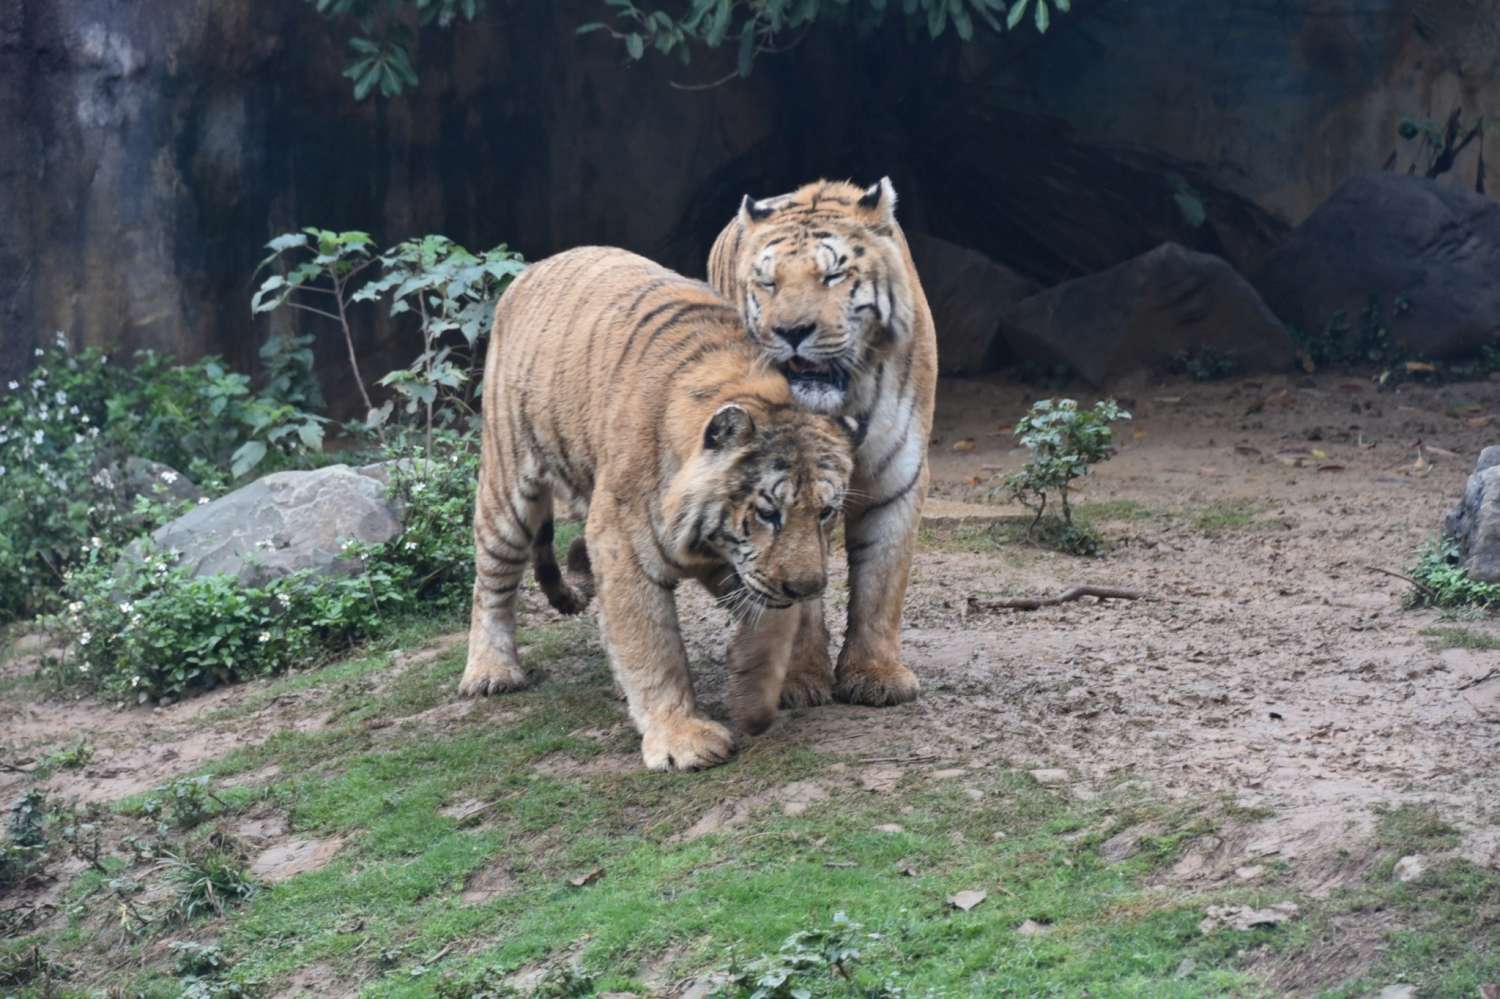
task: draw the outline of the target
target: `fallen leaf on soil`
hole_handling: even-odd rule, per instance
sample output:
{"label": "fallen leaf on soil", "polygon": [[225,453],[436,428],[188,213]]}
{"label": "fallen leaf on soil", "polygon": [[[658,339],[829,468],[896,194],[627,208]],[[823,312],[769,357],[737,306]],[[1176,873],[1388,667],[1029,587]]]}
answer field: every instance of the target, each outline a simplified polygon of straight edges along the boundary
{"label": "fallen leaf on soil", "polygon": [[975,450],[976,444],[973,438],[965,438],[954,442],[951,446],[951,450],[955,452],[971,452]]}
{"label": "fallen leaf on soil", "polygon": [[1164,396],[1162,397],[1157,397],[1153,400],[1158,404],[1167,405],[1177,405],[1182,403],[1182,397],[1170,396]]}
{"label": "fallen leaf on soil", "polygon": [[967,890],[958,892],[947,900],[950,905],[962,911],[969,911],[982,902],[987,898],[987,893],[982,890]]}
{"label": "fallen leaf on soil", "polygon": [[1273,926],[1290,921],[1298,915],[1300,909],[1295,903],[1282,902],[1265,909],[1256,909],[1249,906],[1236,905],[1224,906],[1210,906],[1205,910],[1206,916],[1199,924],[1199,931],[1206,935],[1221,927],[1243,931],[1262,926]]}
{"label": "fallen leaf on soil", "polygon": [[1441,447],[1430,445],[1423,445],[1422,450],[1428,455],[1433,455],[1441,458],[1456,459],[1460,457],[1457,453]]}
{"label": "fallen leaf on soil", "polygon": [[1467,418],[1465,422],[1470,428],[1480,428],[1487,427],[1491,421],[1491,417],[1487,415],[1475,416]]}
{"label": "fallen leaf on soil", "polygon": [[1416,361],[1407,361],[1404,366],[1406,371],[1412,373],[1434,373],[1438,370],[1436,366],[1430,362]]}
{"label": "fallen leaf on soil", "polygon": [[875,827],[876,831],[887,833],[896,834],[904,832],[903,827],[898,824],[892,823],[885,823]]}
{"label": "fallen leaf on soil", "polygon": [[567,884],[576,888],[585,886],[595,881],[604,874],[603,868],[596,868],[584,874],[570,879]]}
{"label": "fallen leaf on soil", "polygon": [[1317,472],[1340,472],[1345,471],[1345,465],[1334,463],[1324,463],[1317,466]]}
{"label": "fallen leaf on soil", "polygon": [[1033,779],[1044,786],[1059,786],[1069,783],[1070,776],[1067,770],[1061,769],[1039,769],[1028,772]]}
{"label": "fallen leaf on soil", "polygon": [[1260,449],[1249,445],[1239,444],[1234,447],[1235,453],[1245,456],[1263,458],[1264,454]]}
{"label": "fallen leaf on soil", "polygon": [[1133,429],[1132,435],[1134,440],[1144,440],[1147,436],[1147,431],[1138,427]]}

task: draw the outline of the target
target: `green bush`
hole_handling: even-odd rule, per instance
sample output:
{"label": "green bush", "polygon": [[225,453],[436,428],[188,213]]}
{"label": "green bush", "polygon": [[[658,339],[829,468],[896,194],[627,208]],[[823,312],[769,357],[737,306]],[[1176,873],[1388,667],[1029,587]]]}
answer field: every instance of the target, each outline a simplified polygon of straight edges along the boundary
{"label": "green bush", "polygon": [[1500,607],[1500,584],[1481,582],[1472,579],[1463,568],[1458,543],[1452,539],[1444,537],[1428,544],[1420,553],[1417,564],[1412,571],[1412,577],[1416,585],[1411,594],[1409,602],[1414,606],[1430,606],[1446,608],[1469,607],[1494,608]]}
{"label": "green bush", "polygon": [[170,551],[147,551],[139,559],[121,564],[102,549],[93,549],[66,581],[63,610],[45,623],[65,644],[65,652],[47,665],[48,673],[58,686],[97,691],[140,703],[178,699],[192,692],[293,667],[315,664],[387,629],[411,613],[458,606],[467,598],[473,580],[472,514],[479,459],[472,438],[439,434],[437,454],[431,461],[406,457],[396,464],[390,490],[405,507],[403,533],[379,545],[345,544],[346,556],[364,562],[364,573],[347,577],[318,577],[303,571],[256,586],[241,585],[228,575],[192,577]]}
{"label": "green bush", "polygon": [[1013,434],[1031,452],[1025,467],[1005,480],[1007,494],[1034,511],[1035,516],[1027,531],[1029,537],[1043,521],[1049,498],[1056,495],[1061,515],[1060,521],[1046,524],[1042,540],[1055,548],[1079,554],[1095,554],[1099,543],[1090,529],[1073,521],[1070,494],[1071,483],[1113,453],[1113,433],[1109,424],[1132,417],[1112,400],[1101,401],[1089,410],[1080,409],[1074,399],[1041,400],[1034,404],[1031,410],[1017,423]]}

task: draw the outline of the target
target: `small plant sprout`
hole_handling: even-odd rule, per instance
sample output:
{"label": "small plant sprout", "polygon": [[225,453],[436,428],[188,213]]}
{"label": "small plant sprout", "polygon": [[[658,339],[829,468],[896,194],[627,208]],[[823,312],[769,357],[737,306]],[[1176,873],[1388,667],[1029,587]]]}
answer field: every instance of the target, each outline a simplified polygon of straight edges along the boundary
{"label": "small plant sprout", "polygon": [[1087,543],[1073,521],[1070,491],[1073,481],[1087,474],[1092,466],[1110,457],[1113,452],[1113,435],[1111,423],[1132,418],[1112,400],[1101,401],[1091,409],[1080,409],[1076,401],[1069,399],[1045,399],[1037,402],[1015,426],[1015,436],[1031,453],[1023,469],[1005,479],[1005,489],[1014,498],[1034,511],[1035,516],[1028,528],[1028,538],[1043,519],[1050,496],[1056,496],[1061,516],[1060,548],[1087,553],[1096,546]]}

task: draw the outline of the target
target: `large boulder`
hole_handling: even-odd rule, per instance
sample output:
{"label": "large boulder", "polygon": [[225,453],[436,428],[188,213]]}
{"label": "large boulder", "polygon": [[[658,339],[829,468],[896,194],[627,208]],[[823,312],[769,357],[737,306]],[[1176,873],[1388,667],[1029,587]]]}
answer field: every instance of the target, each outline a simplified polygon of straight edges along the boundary
{"label": "large boulder", "polygon": [[1483,582],[1500,582],[1500,446],[1489,446],[1482,451],[1473,474],[1469,478],[1462,501],[1445,517],[1445,533],[1458,543],[1464,569],[1472,579]]}
{"label": "large boulder", "polygon": [[1223,259],[1168,243],[1104,272],[1064,283],[1021,302],[1004,312],[1001,337],[1019,358],[1051,368],[1063,364],[1092,385],[1104,386],[1132,373],[1169,371],[1183,356],[1212,351],[1242,371],[1288,368],[1295,360],[1295,347],[1288,333],[1251,287]]}
{"label": "large boulder", "polygon": [[246,585],[257,585],[304,569],[323,574],[353,574],[362,568],[357,560],[345,557],[340,545],[348,539],[377,544],[393,539],[402,529],[396,506],[386,497],[387,487],[377,476],[339,464],[312,471],[293,471],[270,474],[194,510],[154,531],[150,538],[156,548],[180,552],[179,564],[189,566],[195,575],[230,574]]}
{"label": "large boulder", "polygon": [[1466,355],[1497,341],[1500,324],[1500,204],[1484,196],[1448,187],[1428,179],[1378,172],[1348,180],[1293,233],[1286,243],[1271,253],[1253,281],[1268,304],[1284,321],[1312,335],[1323,331],[1341,314],[1354,327],[1372,303],[1378,304],[1393,341],[1413,355],[1435,359]]}
{"label": "large boulder", "polygon": [[939,346],[938,359],[941,374],[980,374],[994,369],[1003,358],[996,353],[1000,317],[1006,308],[1038,291],[1039,285],[973,250],[921,232],[908,235],[911,253],[934,317]]}

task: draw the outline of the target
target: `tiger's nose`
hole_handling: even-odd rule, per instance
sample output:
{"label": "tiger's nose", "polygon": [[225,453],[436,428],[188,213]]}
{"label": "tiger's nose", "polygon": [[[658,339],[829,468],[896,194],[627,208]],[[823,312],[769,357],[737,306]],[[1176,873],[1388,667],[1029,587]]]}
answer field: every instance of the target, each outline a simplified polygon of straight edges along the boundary
{"label": "tiger's nose", "polygon": [[782,592],[790,599],[794,601],[804,600],[816,596],[822,592],[825,586],[825,579],[821,577],[809,577],[804,579],[784,581],[781,585]]}
{"label": "tiger's nose", "polygon": [[793,351],[816,330],[815,324],[806,324],[793,327],[774,327],[774,333],[788,344]]}

